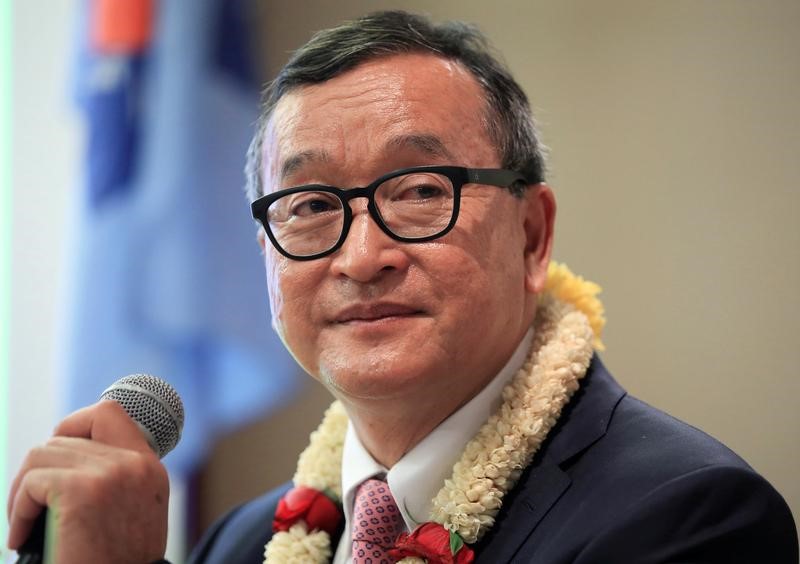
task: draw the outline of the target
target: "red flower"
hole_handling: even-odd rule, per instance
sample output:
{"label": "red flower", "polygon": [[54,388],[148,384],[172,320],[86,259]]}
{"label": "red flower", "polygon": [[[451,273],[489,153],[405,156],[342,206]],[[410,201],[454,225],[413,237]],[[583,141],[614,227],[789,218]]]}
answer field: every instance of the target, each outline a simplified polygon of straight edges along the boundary
{"label": "red flower", "polygon": [[[469,564],[473,562],[474,552],[456,535],[452,534],[440,524],[428,522],[416,527],[410,534],[402,533],[398,538],[393,548],[387,552],[396,562],[406,557],[415,557],[427,559],[428,564]],[[452,542],[453,537],[458,540]]]}
{"label": "red flower", "polygon": [[312,488],[300,486],[292,489],[283,496],[278,504],[273,524],[273,532],[286,531],[297,522],[301,520],[305,521],[310,531],[317,530],[323,530],[332,535],[337,531],[342,515],[337,505],[325,494]]}

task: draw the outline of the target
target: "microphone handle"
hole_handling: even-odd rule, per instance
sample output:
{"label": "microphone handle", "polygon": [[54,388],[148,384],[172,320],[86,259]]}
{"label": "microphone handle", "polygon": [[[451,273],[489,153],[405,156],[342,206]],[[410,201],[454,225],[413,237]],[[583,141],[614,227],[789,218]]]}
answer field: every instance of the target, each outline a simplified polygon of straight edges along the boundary
{"label": "microphone handle", "polygon": [[26,541],[17,552],[18,556],[16,564],[42,564],[44,560],[44,548],[45,532],[47,520],[47,508],[44,508],[35,521],[34,526]]}

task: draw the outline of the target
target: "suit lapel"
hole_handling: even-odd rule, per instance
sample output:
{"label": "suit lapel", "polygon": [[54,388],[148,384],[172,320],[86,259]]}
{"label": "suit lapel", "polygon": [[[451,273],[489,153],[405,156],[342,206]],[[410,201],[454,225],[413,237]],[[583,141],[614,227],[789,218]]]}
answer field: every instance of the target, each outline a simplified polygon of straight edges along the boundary
{"label": "suit lapel", "polygon": [[508,497],[504,506],[508,510],[500,514],[495,524],[487,535],[475,548],[477,555],[476,564],[493,564],[509,562],[520,546],[536,527],[547,512],[569,486],[571,482],[570,478],[555,465],[546,465],[530,469],[526,474],[525,482]]}
{"label": "suit lapel", "polygon": [[567,470],[570,460],[582,453],[605,434],[615,408],[619,401],[626,393],[613,379],[602,364],[599,358],[595,356],[583,381],[581,387],[564,410],[557,424],[530,465],[522,475],[518,484],[506,498],[494,525],[483,539],[474,547],[477,555],[476,564],[494,564],[510,562],[515,554],[546,516],[550,509],[570,486],[571,480]]}

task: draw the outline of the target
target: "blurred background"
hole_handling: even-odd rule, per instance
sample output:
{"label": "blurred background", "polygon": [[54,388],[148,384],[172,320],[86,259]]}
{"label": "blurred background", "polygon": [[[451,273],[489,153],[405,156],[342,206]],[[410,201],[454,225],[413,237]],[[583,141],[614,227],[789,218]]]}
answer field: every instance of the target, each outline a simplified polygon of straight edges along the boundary
{"label": "blurred background", "polygon": [[179,562],[200,531],[225,510],[291,477],[296,458],[331,398],[295,367],[269,328],[264,275],[242,188],[244,153],[257,113],[257,90],[314,31],[378,8],[401,8],[476,23],[488,35],[530,97],[552,155],[550,179],[559,203],[555,257],[604,288],[606,364],[628,391],[722,440],[771,481],[800,517],[800,295],[800,110],[800,4],[794,0],[562,1],[274,1],[19,0],[10,3],[11,89],[12,98],[10,207],[1,217],[10,223],[8,300],[6,362],[0,373],[0,416],[6,420],[5,452],[0,453],[0,499],[28,448],[43,441],[64,413],[94,401],[108,384],[130,372],[153,372],[174,383],[187,403],[187,434],[181,446],[165,459],[175,481],[170,556]]}

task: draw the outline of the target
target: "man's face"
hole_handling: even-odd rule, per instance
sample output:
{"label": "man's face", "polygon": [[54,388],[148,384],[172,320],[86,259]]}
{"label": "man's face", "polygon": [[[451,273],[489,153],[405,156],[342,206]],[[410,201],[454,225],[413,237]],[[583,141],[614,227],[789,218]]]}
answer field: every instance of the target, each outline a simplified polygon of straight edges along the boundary
{"label": "man's face", "polygon": [[[386,236],[368,215],[365,198],[352,201],[353,221],[344,246],[328,257],[309,261],[294,261],[280,255],[267,243],[265,256],[274,326],[299,363],[341,398],[349,400],[458,398],[455,403],[464,403],[500,370],[531,323],[535,308],[534,292],[544,280],[554,207],[541,204],[541,192],[552,200],[547,187],[531,188],[524,199],[515,198],[505,189],[468,183],[462,190],[460,215],[453,230],[440,239],[423,243],[400,243]],[[281,98],[268,127],[263,177],[267,192],[304,184],[324,184],[345,188],[367,185],[381,175],[400,168],[427,165],[456,165],[478,168],[498,168],[501,162],[487,135],[482,90],[471,74],[458,64],[427,54],[405,54],[372,60],[322,84],[302,87]]]}

